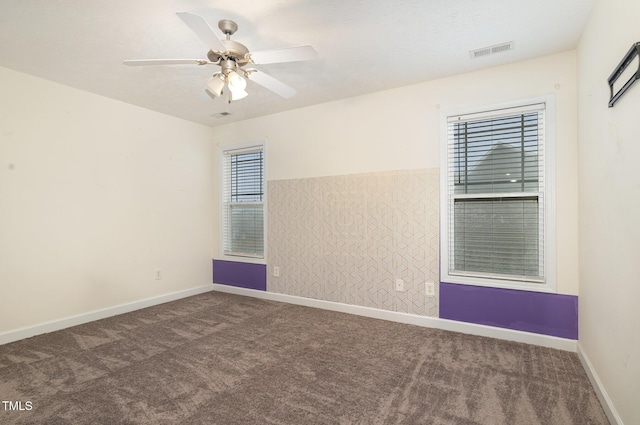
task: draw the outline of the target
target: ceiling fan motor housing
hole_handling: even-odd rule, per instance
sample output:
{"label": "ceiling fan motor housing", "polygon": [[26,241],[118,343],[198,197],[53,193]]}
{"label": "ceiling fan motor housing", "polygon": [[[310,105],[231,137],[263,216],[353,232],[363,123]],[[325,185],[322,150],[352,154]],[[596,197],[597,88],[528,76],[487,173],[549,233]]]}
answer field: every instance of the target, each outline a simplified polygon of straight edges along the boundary
{"label": "ceiling fan motor housing", "polygon": [[247,47],[240,43],[235,41],[229,40],[220,40],[224,45],[226,49],[224,52],[218,52],[211,49],[207,54],[208,59],[212,62],[218,62],[219,59],[229,59],[233,60],[241,66],[249,62],[248,55],[249,51]]}
{"label": "ceiling fan motor housing", "polygon": [[247,47],[240,43],[232,40],[230,40],[230,36],[236,32],[238,28],[237,24],[231,20],[220,20],[218,24],[219,29],[227,36],[227,40],[219,40],[225,47],[225,51],[221,52],[213,50],[210,50],[207,54],[208,59],[212,62],[218,62],[220,59],[225,60],[232,60],[238,64],[239,67],[249,63],[248,55],[249,51]]}

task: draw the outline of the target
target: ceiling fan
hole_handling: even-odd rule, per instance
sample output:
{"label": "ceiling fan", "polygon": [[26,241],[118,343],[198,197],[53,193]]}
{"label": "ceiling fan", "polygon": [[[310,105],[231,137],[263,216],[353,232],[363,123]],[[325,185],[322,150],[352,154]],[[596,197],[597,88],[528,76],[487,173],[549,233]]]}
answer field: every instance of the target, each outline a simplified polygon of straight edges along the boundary
{"label": "ceiling fan", "polygon": [[219,21],[218,28],[226,35],[226,39],[219,39],[212,29],[202,17],[188,12],[176,12],[178,16],[201,40],[210,49],[207,54],[207,59],[158,59],[124,60],[124,64],[130,66],[190,64],[201,65],[219,65],[221,69],[213,74],[205,89],[217,97],[222,96],[225,83],[230,93],[230,100],[238,100],[247,96],[246,87],[246,78],[268,89],[284,98],[291,98],[296,94],[296,90],[271,76],[254,68],[246,68],[247,65],[267,64],[300,61],[317,59],[318,53],[312,46],[308,45],[279,49],[250,52],[248,48],[239,42],[231,40],[230,36],[237,32],[238,26],[234,21],[224,19]]}

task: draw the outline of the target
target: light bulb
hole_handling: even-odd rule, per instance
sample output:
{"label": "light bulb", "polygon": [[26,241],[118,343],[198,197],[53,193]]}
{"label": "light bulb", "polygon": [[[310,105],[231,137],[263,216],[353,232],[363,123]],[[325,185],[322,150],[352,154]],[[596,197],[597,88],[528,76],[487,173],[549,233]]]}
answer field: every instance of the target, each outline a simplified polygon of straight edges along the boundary
{"label": "light bulb", "polygon": [[238,100],[244,98],[249,94],[245,90],[247,84],[245,79],[235,72],[233,71],[227,75],[227,81],[229,89],[231,93],[232,100]]}
{"label": "light bulb", "polygon": [[239,75],[239,74],[234,71],[233,71],[228,74],[227,78],[229,87],[232,91],[237,89],[240,90],[244,90],[246,87],[246,80]]}

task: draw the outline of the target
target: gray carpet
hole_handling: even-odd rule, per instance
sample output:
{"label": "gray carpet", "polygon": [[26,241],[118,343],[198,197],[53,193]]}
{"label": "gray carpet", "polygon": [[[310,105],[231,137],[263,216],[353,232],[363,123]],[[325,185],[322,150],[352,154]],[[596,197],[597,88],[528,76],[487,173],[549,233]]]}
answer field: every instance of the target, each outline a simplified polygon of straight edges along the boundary
{"label": "gray carpet", "polygon": [[5,401],[31,402],[32,410],[0,410],[0,424],[449,424],[524,425],[609,424],[575,353],[407,325],[221,293],[213,292],[0,346],[0,398]]}

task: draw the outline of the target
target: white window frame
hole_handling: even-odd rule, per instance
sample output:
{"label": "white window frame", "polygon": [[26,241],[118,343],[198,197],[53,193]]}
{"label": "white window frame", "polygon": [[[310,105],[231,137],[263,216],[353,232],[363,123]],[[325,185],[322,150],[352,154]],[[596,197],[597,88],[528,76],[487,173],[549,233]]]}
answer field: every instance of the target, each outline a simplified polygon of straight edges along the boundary
{"label": "white window frame", "polygon": [[[441,112],[440,122],[441,144],[440,163],[441,167],[440,180],[440,281],[448,283],[552,293],[556,293],[556,231],[555,218],[556,214],[555,197],[555,101],[554,95],[549,95],[504,103],[460,109],[446,110]],[[545,103],[544,144],[544,234],[544,282],[537,283],[518,280],[498,279],[486,277],[466,276],[449,273],[449,258],[450,227],[449,206],[450,198],[448,176],[448,118],[457,116],[488,113],[504,109],[521,107],[541,103]]]}
{"label": "white window frame", "polygon": [[[267,168],[266,140],[261,140],[263,141],[224,145],[220,146],[219,158],[220,172],[219,177],[220,181],[219,188],[219,224],[220,246],[220,259],[228,261],[240,262],[258,264],[266,264],[267,252]],[[225,182],[225,175],[224,177],[225,168],[224,164],[226,152],[249,150],[252,149],[262,149],[263,155],[263,218],[263,257],[248,256],[237,254],[229,254],[225,253],[225,210],[227,203],[224,186]]]}

